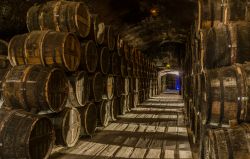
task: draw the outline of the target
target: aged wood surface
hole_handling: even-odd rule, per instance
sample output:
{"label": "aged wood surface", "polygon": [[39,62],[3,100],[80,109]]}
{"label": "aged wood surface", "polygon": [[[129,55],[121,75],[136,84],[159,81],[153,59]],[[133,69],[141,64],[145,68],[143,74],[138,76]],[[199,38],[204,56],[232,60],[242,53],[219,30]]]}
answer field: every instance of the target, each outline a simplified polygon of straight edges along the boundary
{"label": "aged wood surface", "polygon": [[151,98],[136,108],[133,108],[131,112],[117,118],[118,119],[99,132],[98,132],[90,139],[80,139],[76,146],[69,149],[58,148],[54,150],[51,159],[101,159],[116,158],[122,159],[129,158],[138,159],[142,158],[151,159],[192,159],[192,154],[188,138],[188,135],[185,122],[183,109],[184,105],[181,96],[172,94],[163,94],[152,98]]}

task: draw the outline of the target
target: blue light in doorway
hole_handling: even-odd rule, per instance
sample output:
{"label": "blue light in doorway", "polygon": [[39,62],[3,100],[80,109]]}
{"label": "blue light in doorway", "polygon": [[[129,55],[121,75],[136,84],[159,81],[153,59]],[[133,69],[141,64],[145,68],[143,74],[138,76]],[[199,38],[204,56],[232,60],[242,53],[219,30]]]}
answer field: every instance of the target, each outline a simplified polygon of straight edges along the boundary
{"label": "blue light in doorway", "polygon": [[181,88],[180,83],[180,77],[178,76],[176,76],[176,87],[175,85],[176,90],[180,90],[180,86]]}

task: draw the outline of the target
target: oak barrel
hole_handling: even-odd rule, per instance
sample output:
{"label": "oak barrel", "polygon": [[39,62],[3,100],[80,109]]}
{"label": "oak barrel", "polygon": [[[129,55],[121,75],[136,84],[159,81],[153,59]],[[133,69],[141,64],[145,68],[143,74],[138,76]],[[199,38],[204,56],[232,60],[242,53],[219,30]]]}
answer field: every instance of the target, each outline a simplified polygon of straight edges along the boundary
{"label": "oak barrel", "polygon": [[114,82],[114,76],[110,74],[109,74],[106,79],[104,83],[105,83],[105,88],[104,86],[105,90],[104,91],[107,96],[107,99],[110,100],[114,97],[114,87],[115,89]]}
{"label": "oak barrel", "polygon": [[130,59],[130,45],[129,47],[128,43],[125,42],[124,45],[124,57],[128,62]]}
{"label": "oak barrel", "polygon": [[97,108],[98,122],[98,126],[102,126],[104,127],[108,126],[110,118],[110,110],[111,102],[108,100],[104,100],[106,99],[102,100],[101,102],[96,103]]}
{"label": "oak barrel", "polygon": [[249,124],[242,124],[242,125],[235,127],[227,129],[221,129],[223,128],[215,129],[211,129],[207,130],[207,135],[205,138],[205,143],[204,147],[205,149],[204,156],[205,158],[224,159],[231,159],[229,158],[236,159],[243,159],[250,158],[249,139],[250,128]]}
{"label": "oak barrel", "polygon": [[127,61],[127,76],[130,77],[133,75],[133,66],[131,62]]}
{"label": "oak barrel", "polygon": [[3,96],[5,100],[6,105],[15,108],[21,108],[27,111],[37,112],[38,111],[46,111],[57,112],[61,111],[64,107],[66,103],[68,96],[69,90],[68,81],[64,73],[61,69],[57,68],[53,68],[43,67],[40,65],[24,65],[20,66],[16,66],[11,69],[6,75],[2,85],[3,91]]}
{"label": "oak barrel", "polygon": [[133,95],[134,95],[133,98],[133,107],[136,108],[138,106],[139,102],[139,93],[138,92],[134,92]]}
{"label": "oak barrel", "polygon": [[120,73],[122,77],[126,77],[128,75],[127,68],[127,60],[126,62],[125,58],[122,57],[121,59],[120,68]]}
{"label": "oak barrel", "polygon": [[67,103],[67,106],[77,107],[80,106],[84,106],[87,102],[89,98],[90,90],[90,84],[87,73],[83,71],[80,71],[73,74],[69,77],[68,76],[69,82],[69,95]]}
{"label": "oak barrel", "polygon": [[124,78],[122,80],[122,87],[124,88],[122,94],[123,94],[127,95],[129,93],[130,89],[130,81],[128,77]]}
{"label": "oak barrel", "polygon": [[223,9],[222,0],[199,0],[198,3],[198,16],[197,29],[207,29],[211,27],[212,27],[218,23],[223,21],[224,19]]}
{"label": "oak barrel", "polygon": [[116,76],[115,78],[114,76],[114,92],[115,96],[120,97],[123,91],[124,87],[122,87],[122,78],[120,76]]}
{"label": "oak barrel", "polygon": [[112,26],[110,25],[106,25],[105,28],[105,34],[104,43],[102,43],[110,49],[108,50],[114,50],[114,49],[116,45],[116,41],[114,31]]}
{"label": "oak barrel", "polygon": [[208,69],[221,67],[224,66],[229,66],[235,63],[243,63],[250,60],[250,53],[249,55],[250,45],[249,43],[250,39],[250,27],[249,23],[245,22],[241,22],[243,23],[232,23],[228,25],[220,24],[210,29],[207,35],[205,57],[205,65]]}
{"label": "oak barrel", "polygon": [[127,95],[121,95],[120,100],[120,112],[123,116],[127,111],[127,101],[128,103],[127,99],[128,101]]}
{"label": "oak barrel", "polygon": [[99,69],[97,70],[99,70],[104,74],[108,74],[110,66],[110,56],[109,49],[106,47],[102,47],[98,49],[99,62],[98,67]]}
{"label": "oak barrel", "polygon": [[96,45],[92,40],[88,40],[90,41],[87,41],[83,43],[82,44],[81,62],[80,67],[81,65],[81,68],[91,73],[94,73],[96,71],[98,64],[98,55]]}
{"label": "oak barrel", "polygon": [[134,102],[133,101],[133,93],[128,93],[127,98],[127,112],[130,112],[132,107],[133,107]]}
{"label": "oak barrel", "polygon": [[102,29],[101,26],[103,23],[101,23],[98,15],[96,14],[91,14],[90,17],[91,23],[90,28],[90,32],[88,36],[89,41],[90,40],[92,40],[97,44],[102,43],[103,40],[104,42],[104,32],[103,34],[99,33],[102,31],[99,29]]}
{"label": "oak barrel", "polygon": [[124,54],[124,43],[123,39],[122,39],[120,34],[118,34],[117,37],[116,42],[116,46],[117,52],[119,56],[123,56]]}
{"label": "oak barrel", "polygon": [[249,19],[249,13],[248,9],[249,5],[248,1],[244,0],[224,0],[223,3],[223,8],[224,22],[227,23],[231,21],[244,21]]}
{"label": "oak barrel", "polygon": [[111,99],[110,112],[111,121],[116,121],[118,115],[118,111],[119,109],[118,108],[120,103],[119,102],[118,98],[117,97],[113,97],[115,98]]}
{"label": "oak barrel", "polygon": [[90,87],[90,95],[89,99],[94,100],[96,102],[100,102],[102,100],[102,96],[104,92],[104,80],[103,75],[99,72],[97,72],[94,74],[89,75]]}
{"label": "oak barrel", "polygon": [[114,51],[111,56],[111,73],[114,75],[119,75],[120,73],[120,58],[117,53],[118,52]]}
{"label": "oak barrel", "polygon": [[63,111],[58,114],[51,116],[50,118],[53,124],[55,131],[56,137],[56,141],[54,142],[58,145],[62,145],[68,147],[73,147],[77,142],[79,138],[81,130],[81,119],[80,114],[76,108],[65,108]]}
{"label": "oak barrel", "polygon": [[35,115],[25,112],[21,110],[14,110],[0,109],[0,140],[1,144],[0,149],[0,158],[4,159],[15,158],[39,159],[48,158],[52,150],[54,144],[55,138],[55,133],[51,121],[47,118],[40,116]]}
{"label": "oak barrel", "polygon": [[75,33],[80,36],[82,37],[86,37],[89,35],[91,22],[90,21],[90,14],[87,6],[82,2],[59,1],[58,1],[51,1],[44,4],[39,5],[35,5],[28,10],[27,15],[27,27],[29,31],[38,30],[52,30],[64,32],[70,32]]}
{"label": "oak barrel", "polygon": [[79,107],[78,110],[80,112],[81,118],[81,135],[83,136],[87,135],[88,136],[92,136],[95,132],[95,131],[97,124],[97,109],[95,104],[90,102],[84,107]]}
{"label": "oak barrel", "polygon": [[[250,68],[249,64],[242,65],[235,65],[218,69],[207,71],[204,75],[202,82],[202,100],[203,106],[202,115],[203,120],[206,121],[215,126],[232,125],[236,124],[242,121],[249,121],[248,98],[249,92],[247,88],[249,84],[248,83],[248,77],[250,72],[248,71]],[[208,110],[208,113],[205,111]]]}
{"label": "oak barrel", "polygon": [[104,43],[105,37],[105,24],[103,22],[99,22],[98,25],[97,40],[96,39],[97,44],[102,45]]}
{"label": "oak barrel", "polygon": [[41,64],[44,66],[53,65],[57,65],[62,67],[68,71],[75,71],[78,67],[80,63],[80,55],[81,57],[80,48],[80,44],[77,38],[74,34],[61,32],[47,31],[35,31],[26,34],[18,35],[14,36],[11,40],[8,47],[8,54],[10,62],[12,66],[30,64]]}

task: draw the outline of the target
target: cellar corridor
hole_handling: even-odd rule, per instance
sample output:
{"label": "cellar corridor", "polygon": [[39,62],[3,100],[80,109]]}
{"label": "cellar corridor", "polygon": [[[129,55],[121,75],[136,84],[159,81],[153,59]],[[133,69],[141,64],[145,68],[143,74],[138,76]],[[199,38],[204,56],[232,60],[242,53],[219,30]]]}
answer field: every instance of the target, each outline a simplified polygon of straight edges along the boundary
{"label": "cellar corridor", "polygon": [[55,148],[50,159],[109,159],[107,158],[122,159],[131,158],[138,159],[142,158],[153,159],[159,158],[164,159],[191,159],[192,155],[188,138],[184,114],[184,104],[181,96],[174,94],[162,94],[151,98],[139,105],[130,112],[124,115],[118,117],[118,119],[102,130],[98,132],[90,139],[82,139],[73,147],[68,149],[64,149],[60,147]]}
{"label": "cellar corridor", "polygon": [[250,0],[0,0],[0,159],[160,159],[250,159]]}

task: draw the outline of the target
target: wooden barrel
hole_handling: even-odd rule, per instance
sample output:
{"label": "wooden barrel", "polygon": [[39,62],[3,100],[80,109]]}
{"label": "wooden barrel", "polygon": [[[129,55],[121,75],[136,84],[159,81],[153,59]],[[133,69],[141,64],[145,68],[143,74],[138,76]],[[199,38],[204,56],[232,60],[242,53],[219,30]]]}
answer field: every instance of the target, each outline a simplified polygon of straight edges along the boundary
{"label": "wooden barrel", "polygon": [[67,106],[76,107],[80,106],[84,106],[87,102],[89,98],[90,90],[90,85],[87,73],[83,71],[78,71],[80,72],[75,73],[69,77],[70,84],[69,85],[69,95],[67,103]]}
{"label": "wooden barrel", "polygon": [[136,47],[134,53],[134,62],[135,64],[139,64],[139,51]]}
{"label": "wooden barrel", "polygon": [[48,158],[52,150],[54,144],[55,138],[55,133],[53,129],[53,125],[49,119],[44,117],[35,115],[19,110],[14,110],[0,109],[0,139],[1,143],[0,150],[0,158],[4,159],[11,158],[38,158],[36,159]]}
{"label": "wooden barrel", "polygon": [[103,23],[101,23],[98,15],[96,14],[91,14],[90,17],[90,31],[88,36],[87,39],[92,40],[97,44],[102,43],[104,40],[104,33],[101,33],[105,31],[101,31]]}
{"label": "wooden barrel", "polygon": [[117,37],[116,42],[116,46],[117,52],[119,56],[123,56],[124,54],[124,43],[123,39],[122,39],[120,34],[118,34]]}
{"label": "wooden barrel", "polygon": [[61,111],[64,107],[66,103],[68,96],[69,90],[68,81],[65,76],[64,72],[58,68],[53,68],[43,67],[40,65],[31,65],[27,66],[23,65],[21,66],[17,66],[12,68],[6,75],[2,85],[3,91],[3,96],[5,100],[6,105],[15,108],[21,108],[27,111],[37,112],[38,111],[48,111],[57,112]]}
{"label": "wooden barrel", "polygon": [[129,92],[131,92],[131,94],[134,90],[134,85],[135,79],[131,77],[130,79],[129,77]]}
{"label": "wooden barrel", "polygon": [[204,108],[208,110],[207,114],[204,112],[203,116],[208,120],[209,124],[214,126],[233,125],[237,124],[240,121],[249,121],[249,112],[247,108],[247,98],[248,92],[246,87],[248,87],[247,81],[245,81],[249,75],[248,74],[249,64],[247,64],[242,66],[238,65],[234,65],[229,67],[226,67],[219,69],[207,71],[205,79],[206,84],[202,84],[207,88],[202,91],[207,91],[202,95],[205,95],[205,100],[203,96],[203,103],[208,102],[208,105],[204,105]]}
{"label": "wooden barrel", "polygon": [[114,76],[110,74],[109,74],[106,79],[105,82],[105,88],[104,86],[105,90],[104,91],[107,96],[107,99],[110,100],[114,97],[114,90],[115,86],[113,85],[115,85],[114,80]]}
{"label": "wooden barrel", "polygon": [[75,33],[80,36],[82,37],[86,37],[89,35],[91,22],[90,19],[90,14],[87,6],[82,2],[58,1],[51,1],[44,4],[31,7],[27,13],[27,27],[29,31],[38,30],[52,30],[64,32],[70,32]]}
{"label": "wooden barrel", "polygon": [[65,108],[63,111],[58,114],[52,115],[50,117],[51,120],[55,129],[56,139],[55,143],[58,145],[62,145],[68,147],[73,147],[77,142],[79,138],[81,130],[81,119],[80,114],[76,108]]}
{"label": "wooden barrel", "polygon": [[199,144],[201,139],[202,139],[201,136],[202,124],[201,115],[199,111],[198,112],[197,108],[194,107],[194,118],[191,120],[194,120],[194,126],[193,135],[194,133],[193,138],[193,143],[198,144]]}
{"label": "wooden barrel", "polygon": [[128,100],[127,95],[121,95],[120,102],[120,111],[121,115],[122,115],[126,114],[127,110],[127,98]]}
{"label": "wooden barrel", "polygon": [[138,65],[135,63],[130,64],[132,65],[132,76],[134,77],[138,77]]}
{"label": "wooden barrel", "polygon": [[128,73],[127,70],[127,61],[123,58],[121,58],[121,64],[120,62],[121,67],[120,65],[120,72],[122,73],[120,73],[122,77],[126,77]]}
{"label": "wooden barrel", "polygon": [[114,49],[116,45],[116,41],[113,28],[111,25],[106,25],[105,28],[105,34],[104,43],[102,43],[110,49],[108,50],[112,50],[110,51],[114,50]]}
{"label": "wooden barrel", "polygon": [[139,78],[134,78],[133,86],[134,85],[133,87],[134,89],[133,88],[134,92],[138,92],[139,90]]}
{"label": "wooden barrel", "polygon": [[116,76],[115,78],[114,76],[114,93],[116,97],[120,97],[123,91],[124,91],[124,87],[122,87],[122,80],[120,76]]}
{"label": "wooden barrel", "polygon": [[98,126],[102,126],[104,127],[108,126],[110,118],[110,111],[111,107],[110,109],[111,102],[108,100],[102,100],[101,102],[97,103],[96,102],[97,109],[98,121],[97,125],[98,123]]}
{"label": "wooden barrel", "polygon": [[9,59],[12,66],[30,64],[41,64],[45,66],[52,65],[57,65],[62,67],[68,71],[75,71],[78,67],[80,63],[80,55],[81,57],[80,48],[80,44],[77,38],[74,34],[61,32],[45,31],[34,31],[27,34],[17,35],[12,38],[9,44],[8,51]]}
{"label": "wooden barrel", "polygon": [[130,112],[132,107],[133,107],[134,102],[133,101],[133,93],[128,93],[127,98],[127,105],[126,109],[127,107],[127,112]]}
{"label": "wooden barrel", "polygon": [[80,113],[81,117],[81,135],[83,136],[87,135],[88,136],[92,136],[95,132],[95,131],[97,124],[97,111],[96,106],[95,104],[90,102],[91,103],[89,103],[84,107],[79,107],[78,109]]}
{"label": "wooden barrel", "polygon": [[248,42],[246,41],[250,41],[250,27],[249,23],[231,23],[233,24],[225,25],[221,24],[209,30],[208,34],[207,35],[207,40],[205,56],[206,57],[205,61],[205,65],[208,69],[220,67],[225,66],[229,66],[235,63],[243,63],[250,60],[250,53],[249,55],[250,46]]}
{"label": "wooden barrel", "polygon": [[127,76],[130,77],[132,76],[133,72],[133,67],[132,63],[131,63],[127,61]]}
{"label": "wooden barrel", "polygon": [[110,66],[110,56],[109,49],[107,47],[103,47],[98,49],[99,59],[99,70],[104,74],[108,74]]}
{"label": "wooden barrel", "polygon": [[128,77],[122,79],[122,84],[124,88],[123,90],[125,90],[121,93],[127,95],[128,94],[130,90],[130,86],[129,79]]}
{"label": "wooden barrel", "polygon": [[248,7],[249,7],[248,1],[244,0],[224,0],[223,3],[223,8],[224,22],[227,23],[231,21],[244,21],[249,19]]}
{"label": "wooden barrel", "polygon": [[119,75],[120,73],[120,58],[117,53],[116,51],[112,53],[111,58],[111,73],[114,75]]}
{"label": "wooden barrel", "polygon": [[218,23],[223,21],[223,9],[222,0],[199,0],[198,3],[198,16],[197,29],[206,29],[212,27]]}
{"label": "wooden barrel", "polygon": [[139,99],[139,103],[143,103],[144,101],[144,90],[142,89],[140,89],[138,93]]}
{"label": "wooden barrel", "polygon": [[136,51],[137,51],[135,47],[131,47],[130,52],[129,58],[130,56],[129,61],[132,63],[136,62],[135,61],[135,57]]}
{"label": "wooden barrel", "polygon": [[136,108],[138,106],[139,102],[139,93],[138,92],[134,92],[133,95],[134,95],[133,98],[133,107]]}
{"label": "wooden barrel", "polygon": [[243,124],[241,125],[233,128],[225,129],[209,129],[207,133],[207,137],[205,139],[205,148],[204,157],[208,158],[221,159],[230,159],[228,158],[237,159],[243,159],[250,158],[249,137],[250,129],[250,125],[248,124]]}
{"label": "wooden barrel", "polygon": [[120,103],[119,102],[117,97],[115,97],[109,102],[111,102],[110,109],[110,113],[111,121],[116,121],[118,115],[118,111],[119,109],[118,108]]}
{"label": "wooden barrel", "polygon": [[102,99],[104,84],[104,80],[103,75],[99,72],[97,72],[94,74],[89,75],[90,87],[90,95],[89,99],[94,100],[96,102],[100,102]]}
{"label": "wooden barrel", "polygon": [[80,63],[81,68],[91,73],[94,73],[96,71],[98,64],[98,55],[96,45],[92,40],[89,40],[89,41],[82,43],[82,47],[81,60],[81,65]]}
{"label": "wooden barrel", "polygon": [[99,22],[98,27],[97,37],[97,41],[96,41],[98,45],[102,45],[104,43],[105,39],[105,29],[106,31],[105,24],[103,22]]}
{"label": "wooden barrel", "polygon": [[124,43],[124,56],[125,60],[129,61],[130,59],[129,60],[130,56],[130,48],[128,44],[126,43]]}

